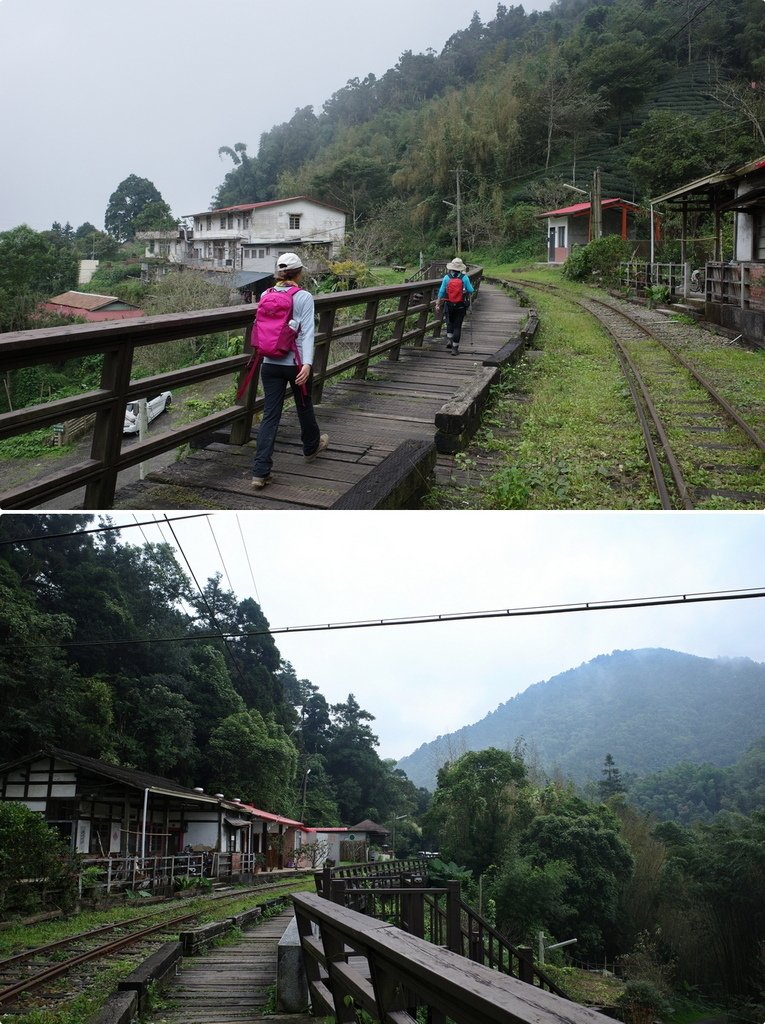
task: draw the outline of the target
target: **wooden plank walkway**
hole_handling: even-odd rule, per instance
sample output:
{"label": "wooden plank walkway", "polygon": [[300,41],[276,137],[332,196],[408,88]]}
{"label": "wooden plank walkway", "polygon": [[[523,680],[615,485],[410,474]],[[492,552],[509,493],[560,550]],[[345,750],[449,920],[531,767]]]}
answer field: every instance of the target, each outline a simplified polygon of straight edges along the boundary
{"label": "wooden plank walkway", "polygon": [[147,1024],[256,1024],[282,1021],[291,1024],[316,1024],[312,1016],[263,1012],[276,981],[278,943],[294,914],[291,908],[244,932],[240,940],[183,959],[180,972],[172,984],[162,992],[163,1007],[155,1011]]}
{"label": "wooden plank walkway", "polygon": [[251,486],[251,466],[255,443],[237,447],[215,442],[186,456],[183,460],[149,474],[145,480],[118,491],[114,508],[147,509],[323,509],[330,508],[406,442],[432,442],[436,433],[435,415],[482,371],[483,360],[494,356],[509,340],[517,336],[526,313],[506,291],[484,282],[464,325],[458,357],[447,351],[445,335],[425,342],[422,348],[403,348],[397,361],[381,361],[372,366],[365,380],[350,379],[326,384],[321,404],[316,407],[320,429],[330,435],[330,448],[310,465],[303,461],[296,418],[291,407],[287,404],[275,445],[273,480],[264,490],[254,491]]}

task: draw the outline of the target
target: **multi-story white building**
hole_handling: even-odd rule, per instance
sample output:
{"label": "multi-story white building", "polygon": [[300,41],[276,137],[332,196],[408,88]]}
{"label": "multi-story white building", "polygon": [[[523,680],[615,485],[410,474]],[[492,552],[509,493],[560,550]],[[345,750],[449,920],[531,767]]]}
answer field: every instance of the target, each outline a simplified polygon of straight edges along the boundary
{"label": "multi-story white building", "polygon": [[192,224],[173,232],[140,232],[136,237],[147,242],[146,258],[159,257],[174,263],[208,269],[272,273],[277,256],[286,251],[300,250],[309,268],[320,269],[323,264],[337,257],[345,238],[346,212],[340,208],[303,196],[238,205],[186,215],[185,219]]}

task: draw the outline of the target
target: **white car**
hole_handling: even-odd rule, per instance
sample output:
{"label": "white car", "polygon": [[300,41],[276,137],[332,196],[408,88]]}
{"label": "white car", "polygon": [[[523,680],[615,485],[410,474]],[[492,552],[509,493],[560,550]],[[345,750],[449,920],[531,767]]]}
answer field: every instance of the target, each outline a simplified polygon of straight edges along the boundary
{"label": "white car", "polygon": [[[170,406],[172,399],[172,394],[169,390],[148,398],[147,403],[147,419],[149,423]],[[139,430],[139,400],[128,403],[125,414],[123,429],[124,434],[137,434]]]}

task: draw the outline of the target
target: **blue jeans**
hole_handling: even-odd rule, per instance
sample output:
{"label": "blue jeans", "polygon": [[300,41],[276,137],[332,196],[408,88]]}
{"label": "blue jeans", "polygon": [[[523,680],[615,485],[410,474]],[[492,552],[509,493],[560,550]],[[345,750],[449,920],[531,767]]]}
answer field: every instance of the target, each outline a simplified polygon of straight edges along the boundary
{"label": "blue jeans", "polygon": [[257,449],[253,464],[253,476],[266,477],[271,471],[273,463],[273,450],[283,408],[287,385],[291,388],[301,429],[301,438],[304,455],[309,455],[316,451],[320,440],[320,433],[310,395],[311,376],[305,386],[306,394],[294,384],[299,368],[294,364],[289,365],[263,362],[260,368],[260,375],[264,396],[264,409],[257,436]]}

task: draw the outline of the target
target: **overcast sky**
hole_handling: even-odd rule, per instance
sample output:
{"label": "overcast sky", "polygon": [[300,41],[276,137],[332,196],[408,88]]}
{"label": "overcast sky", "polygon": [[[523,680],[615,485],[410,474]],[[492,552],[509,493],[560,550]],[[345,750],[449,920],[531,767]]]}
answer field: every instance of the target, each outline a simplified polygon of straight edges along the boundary
{"label": "overcast sky", "polygon": [[[440,50],[450,35],[468,25],[474,10],[485,24],[496,16],[497,0],[475,0],[465,5],[439,0],[395,0],[357,5],[341,0],[293,0],[288,4],[253,0],[0,0],[0,129],[5,157],[0,162],[0,231],[25,223],[40,231],[57,221],[78,226],[88,220],[101,230],[110,194],[131,174],[152,180],[177,217],[209,208],[212,195],[232,165],[228,157],[219,158],[217,148],[243,141],[256,156],[261,133],[290,119],[296,109],[312,104],[318,115],[324,102],[351,78],[385,74],[405,51]],[[552,0],[522,0],[525,11],[547,10]]]}
{"label": "overcast sky", "polygon": [[[765,589],[765,515],[761,513],[528,513],[524,512],[224,513],[173,522],[173,528],[199,582],[220,570],[238,597],[255,596],[272,628],[304,625],[757,588]],[[661,646],[706,657],[743,656],[765,662],[765,598],[635,610],[611,611],[333,631],[275,636],[277,647],[301,678],[309,678],[331,704],[344,701],[350,692],[372,715],[382,757],[403,757],[425,742],[478,720],[526,687],[611,650]],[[157,526],[122,531],[122,539],[136,544],[161,539]],[[113,512],[115,523],[135,523],[135,516]],[[163,515],[137,513],[139,521]]]}

